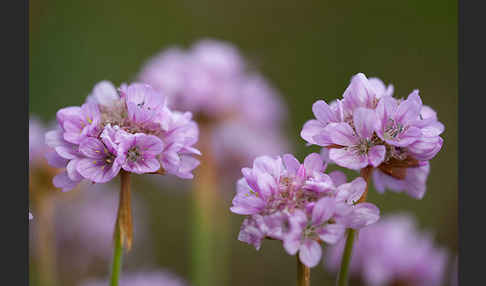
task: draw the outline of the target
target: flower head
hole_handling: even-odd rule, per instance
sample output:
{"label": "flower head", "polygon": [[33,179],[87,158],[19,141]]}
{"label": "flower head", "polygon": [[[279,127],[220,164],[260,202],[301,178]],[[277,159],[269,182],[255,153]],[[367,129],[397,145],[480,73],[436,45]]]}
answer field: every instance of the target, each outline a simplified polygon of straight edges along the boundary
{"label": "flower head", "polygon": [[[244,59],[236,47],[229,43],[206,39],[198,42],[186,50],[174,47],[161,52],[146,63],[139,74],[140,81],[147,83],[167,96],[168,106],[193,112],[198,121],[205,129],[204,136],[209,137],[203,141],[209,141],[207,155],[214,156],[219,169],[232,175],[238,172],[241,167],[251,163],[254,157],[265,154],[276,155],[288,149],[287,142],[282,132],[282,123],[286,116],[285,107],[276,90],[261,75],[249,70]],[[189,166],[194,163],[188,162]]]}
{"label": "flower head", "polygon": [[124,84],[117,90],[109,81],[102,81],[96,85],[84,104],[80,107],[66,107],[57,112],[58,129],[46,133],[46,143],[55,150],[45,156],[53,167],[65,167],[66,171],[57,175],[53,181],[54,185],[66,191],[71,189],[84,179],[97,183],[106,183],[115,177],[121,169],[138,174],[149,173],[169,173],[184,178],[192,178],[191,171],[198,165],[198,161],[190,156],[201,154],[193,146],[198,140],[198,127],[191,119],[191,113],[182,114],[168,108],[164,96],[147,84],[135,83],[128,85]]}
{"label": "flower head", "polygon": [[[430,235],[417,230],[413,217],[403,214],[399,214],[382,218],[379,222],[361,230],[353,248],[351,263],[351,274],[360,279],[367,285],[379,286],[392,285],[404,285],[429,286],[440,285],[444,274],[447,256],[445,251],[435,245]],[[338,270],[345,243],[344,239],[338,243],[328,248],[326,254],[326,268],[334,272]]]}
{"label": "flower head", "polygon": [[386,86],[380,79],[375,78],[367,79],[364,74],[360,73],[353,77],[342,98],[328,104],[322,100],[317,101],[313,106],[312,110],[316,118],[305,123],[300,136],[310,144],[318,145],[329,149],[328,156],[329,160],[340,166],[354,170],[358,170],[368,167],[374,168],[374,180],[377,187],[382,193],[386,187],[394,191],[404,191],[416,198],[422,198],[425,191],[425,183],[428,172],[428,161],[434,157],[441,149],[443,141],[440,135],[444,130],[443,124],[439,122],[435,111],[422,103],[418,90],[414,90],[406,99],[397,99],[393,97],[393,85]]}
{"label": "flower head", "polygon": [[[333,177],[324,173],[326,166],[319,154],[313,153],[305,158],[302,164],[292,155],[288,154],[281,157],[260,156],[255,159],[252,168],[242,168],[243,177],[237,183],[237,192],[232,203],[231,211],[235,213],[248,216],[244,221],[240,230],[239,240],[253,245],[259,250],[263,239],[268,238],[281,240],[285,249],[290,255],[295,255],[298,251],[300,260],[309,267],[314,267],[320,260],[322,251],[320,243],[334,244],[344,235],[346,228],[359,229],[377,221],[379,217],[379,209],[371,203],[356,203],[364,192],[366,187],[366,182],[360,177],[349,183],[334,182]],[[334,178],[340,178],[344,177],[335,173]]]}

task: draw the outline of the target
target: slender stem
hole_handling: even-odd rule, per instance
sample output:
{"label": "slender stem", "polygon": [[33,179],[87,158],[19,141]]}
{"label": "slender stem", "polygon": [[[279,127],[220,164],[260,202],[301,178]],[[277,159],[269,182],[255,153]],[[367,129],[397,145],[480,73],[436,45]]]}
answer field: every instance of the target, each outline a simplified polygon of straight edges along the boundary
{"label": "slender stem", "polygon": [[122,265],[123,246],[125,246],[127,250],[130,250],[132,242],[132,221],[130,203],[130,173],[123,170],[121,170],[120,175],[121,180],[120,195],[117,217],[114,233],[114,247],[110,285],[111,286],[118,286],[118,282],[120,277]]}
{"label": "slender stem", "polygon": [[[218,220],[217,214],[219,186],[217,176],[217,167],[211,152],[211,138],[207,135],[212,133],[209,125],[205,124],[201,124],[201,129],[199,143],[199,147],[203,155],[201,158],[201,164],[205,167],[196,169],[196,175],[193,181],[193,197],[194,209],[192,245],[192,280],[194,285],[203,286],[214,285],[219,278],[222,269],[219,270],[216,264],[221,257],[215,251],[218,246],[216,232]],[[222,264],[222,268],[226,266]]]}
{"label": "slender stem", "polygon": [[54,240],[54,227],[53,223],[54,211],[53,198],[50,196],[45,196],[36,199],[36,225],[38,235],[37,239],[34,240],[36,256],[38,260],[37,264],[39,269],[38,273],[41,286],[54,286],[57,284],[56,259],[56,250],[53,244]]}
{"label": "slender stem", "polygon": [[193,233],[192,238],[192,251],[191,276],[192,284],[200,286],[228,285],[230,277],[229,260],[230,250],[229,243],[230,229],[231,231],[227,204],[222,194],[222,182],[220,166],[217,161],[214,152],[212,139],[211,135],[213,131],[211,123],[200,123],[200,136],[198,146],[202,153],[201,162],[202,168],[196,169],[196,174],[193,183],[193,210],[192,229]]}
{"label": "slender stem", "polygon": [[118,286],[119,278],[121,273],[122,263],[122,259],[123,249],[119,233],[118,226],[116,226],[115,231],[114,245],[114,249],[112,267],[110,286]]}
{"label": "slender stem", "polygon": [[[336,285],[341,286],[346,286],[348,283],[349,277],[349,267],[352,255],[352,251],[355,237],[358,232],[358,230],[348,229],[348,233],[347,237],[344,251],[342,257],[341,265]],[[372,170],[373,170],[371,166],[367,166],[361,170],[360,174],[366,182],[366,186],[365,190],[363,194],[357,203],[361,203],[365,201],[367,196],[369,185],[369,181]]]}
{"label": "slender stem", "polygon": [[344,251],[342,257],[341,265],[339,275],[338,274],[337,286],[347,286],[348,282],[349,267],[351,259],[351,257],[356,231],[352,229],[350,229],[349,228]]}
{"label": "slender stem", "polygon": [[310,286],[310,268],[304,265],[300,260],[298,255],[296,255],[297,261],[297,286]]}

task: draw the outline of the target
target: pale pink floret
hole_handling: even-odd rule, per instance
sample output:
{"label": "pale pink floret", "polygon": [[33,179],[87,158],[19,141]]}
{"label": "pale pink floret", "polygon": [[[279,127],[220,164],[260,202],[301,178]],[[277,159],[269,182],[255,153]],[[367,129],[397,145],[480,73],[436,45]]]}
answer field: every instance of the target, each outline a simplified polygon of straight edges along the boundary
{"label": "pale pink floret", "polygon": [[238,239],[252,245],[259,249],[264,238],[281,240],[285,249],[291,255],[295,255],[298,251],[300,260],[309,267],[314,267],[320,260],[322,251],[320,243],[324,242],[330,244],[337,242],[344,234],[346,228],[359,229],[377,221],[379,217],[379,210],[371,203],[356,203],[363,194],[367,185],[361,177],[349,183],[344,183],[341,173],[333,173],[338,182],[334,183],[332,177],[324,173],[326,165],[319,154],[311,153],[300,163],[292,154],[286,154],[281,157],[260,156],[255,159],[252,168],[242,168],[243,177],[237,183],[237,192],[232,203],[231,211],[235,213],[248,216],[242,224]]}

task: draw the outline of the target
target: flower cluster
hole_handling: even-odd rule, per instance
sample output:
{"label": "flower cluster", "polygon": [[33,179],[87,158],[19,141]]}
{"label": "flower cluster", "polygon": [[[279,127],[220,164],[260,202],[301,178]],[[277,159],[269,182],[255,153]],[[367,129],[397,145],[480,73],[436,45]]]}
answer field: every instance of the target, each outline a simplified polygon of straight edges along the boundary
{"label": "flower cluster", "polygon": [[255,159],[252,168],[242,168],[243,177],[237,183],[237,192],[232,203],[231,211],[237,214],[249,216],[243,221],[238,240],[254,245],[259,250],[263,239],[267,238],[281,240],[285,249],[290,255],[295,255],[298,251],[301,262],[309,267],[314,267],[320,260],[322,252],[320,244],[324,242],[330,244],[335,243],[344,236],[346,228],[359,229],[377,221],[379,217],[379,209],[371,203],[357,203],[366,189],[366,182],[361,176],[348,183],[343,173],[336,171],[325,175],[326,165],[319,154],[313,153],[306,157],[302,164],[293,156],[289,154],[277,157],[262,156]]}
{"label": "flower cluster", "polygon": [[[382,218],[379,222],[360,231],[359,236],[354,246],[351,261],[351,274],[364,281],[366,285],[380,286],[397,285],[432,286],[441,285],[446,265],[447,256],[445,250],[435,246],[430,234],[418,232],[413,217],[403,214],[398,214]],[[326,255],[326,267],[332,271],[337,271],[340,263],[345,241],[343,240],[328,249]]]}
{"label": "flower cluster", "polygon": [[359,73],[353,77],[342,98],[328,104],[322,100],[315,102],[312,109],[316,119],[306,122],[301,132],[301,137],[309,143],[321,146],[329,149],[329,158],[338,165],[350,169],[357,170],[369,167],[374,167],[373,177],[377,190],[382,192],[387,188],[396,191],[403,191],[415,198],[422,198],[425,192],[425,184],[429,169],[428,161],[434,157],[442,147],[443,139],[439,136],[444,130],[443,124],[438,121],[436,111],[422,103],[418,90],[414,90],[406,99],[397,99],[393,97],[393,86],[387,86],[380,80],[376,78],[367,79],[364,74]]}
{"label": "flower cluster", "polygon": [[171,110],[167,106],[165,96],[146,84],[136,83],[128,85],[124,84],[117,90],[111,82],[103,81],[96,85],[83,105],[64,108],[57,112],[58,129],[46,133],[46,143],[55,150],[46,155],[48,161],[52,166],[60,168],[65,167],[66,171],[59,174],[53,179],[54,185],[66,191],[73,188],[84,179],[97,183],[106,183],[117,175],[121,169],[138,174],[147,173],[168,173],[183,178],[192,178],[191,171],[200,163],[191,155],[200,155],[199,151],[193,147],[198,138],[198,128],[190,112],[183,113]]}
{"label": "flower cluster", "polygon": [[254,157],[265,154],[274,155],[287,151],[287,143],[281,131],[283,120],[286,114],[285,107],[275,89],[260,75],[255,72],[250,72],[239,52],[234,46],[228,43],[211,40],[203,40],[193,45],[188,51],[173,47],[164,51],[148,61],[139,75],[139,80],[149,84],[166,95],[169,106],[179,109],[192,111],[200,124],[211,127],[203,133],[212,141],[208,144],[223,170],[234,170],[251,163]]}
{"label": "flower cluster", "polygon": [[[147,271],[143,271],[125,274],[124,274],[120,280],[120,286],[183,286],[187,285],[186,281],[172,273],[164,270],[162,271],[149,270]],[[92,279],[81,284],[83,286],[102,286],[108,283],[104,281]]]}

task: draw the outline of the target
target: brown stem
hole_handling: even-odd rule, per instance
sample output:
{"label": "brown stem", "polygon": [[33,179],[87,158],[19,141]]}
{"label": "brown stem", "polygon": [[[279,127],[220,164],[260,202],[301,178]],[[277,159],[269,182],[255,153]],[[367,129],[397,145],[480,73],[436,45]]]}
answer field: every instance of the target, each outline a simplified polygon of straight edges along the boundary
{"label": "brown stem", "polygon": [[372,170],[373,170],[373,168],[372,166],[368,166],[362,169],[361,168],[360,174],[366,182],[366,188],[363,194],[357,203],[361,203],[366,201],[366,199],[369,187],[369,182]]}
{"label": "brown stem", "polygon": [[193,181],[193,198],[194,208],[192,250],[192,279],[194,285],[205,286],[219,284],[223,285],[227,284],[228,276],[227,266],[228,262],[227,257],[229,248],[226,244],[228,241],[227,237],[229,225],[227,211],[227,207],[221,197],[221,181],[219,177],[218,165],[213,154],[212,144],[210,134],[212,134],[212,125],[207,124],[200,124],[200,136],[198,146],[202,153],[201,159],[201,166],[196,171],[195,177]]}
{"label": "brown stem", "polygon": [[40,279],[40,285],[47,286],[54,286],[56,283],[56,275],[57,277],[56,268],[56,252],[53,244],[54,240],[54,227],[53,223],[54,213],[54,206],[51,197],[42,197],[36,202],[35,215],[37,232],[38,236],[34,241],[36,245],[35,250],[37,255]]}
{"label": "brown stem", "polygon": [[296,255],[297,261],[297,286],[310,286],[310,268],[306,266],[300,261],[299,256],[300,255]]}
{"label": "brown stem", "polygon": [[116,228],[118,228],[118,233],[115,229],[115,235],[119,235],[119,239],[128,252],[130,250],[132,245],[133,231],[131,210],[130,195],[130,173],[126,171],[122,170],[120,172],[121,184],[119,204],[116,224]]}

